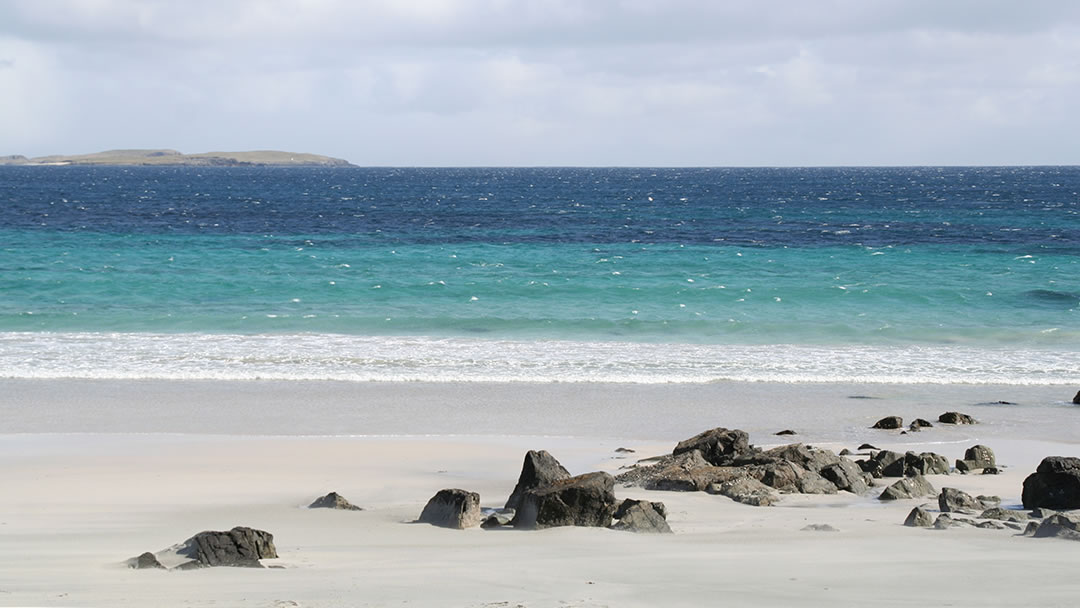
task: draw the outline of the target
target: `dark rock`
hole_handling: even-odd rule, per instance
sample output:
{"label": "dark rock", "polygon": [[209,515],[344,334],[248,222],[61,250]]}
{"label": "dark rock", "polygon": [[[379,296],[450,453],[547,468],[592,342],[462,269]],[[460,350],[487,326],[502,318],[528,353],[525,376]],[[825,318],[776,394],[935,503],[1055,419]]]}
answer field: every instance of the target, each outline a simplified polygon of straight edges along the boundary
{"label": "dark rock", "polygon": [[933,427],[932,423],[924,419],[917,418],[911,423],[910,427],[913,431],[917,428],[931,428]]}
{"label": "dark rock", "polygon": [[802,528],[801,531],[831,532],[838,532],[838,529],[828,524],[811,524]]}
{"label": "dark rock", "polygon": [[1047,508],[1035,508],[1030,510],[1030,516],[1033,518],[1042,519],[1058,513],[1057,511]]}
{"label": "dark rock", "polygon": [[955,468],[958,473],[965,474],[973,473],[982,470],[976,465],[975,461],[966,461],[961,459],[957,459]]}
{"label": "dark rock", "polygon": [[620,447],[615,450],[616,453],[635,453],[636,451],[632,449],[621,447]]}
{"label": "dark rock", "polygon": [[545,528],[563,526],[584,526],[607,527],[611,525],[615,508],[614,477],[604,472],[595,472],[557,481],[547,486],[536,488],[526,491],[512,523],[517,528]]}
{"label": "dark rock", "polygon": [[911,452],[907,452],[904,457],[904,475],[918,474],[922,475],[939,474],[949,474],[949,465],[947,459],[943,456],[930,452],[925,452],[918,454]]}
{"label": "dark rock", "polygon": [[715,466],[725,466],[733,464],[736,459],[751,452],[747,433],[738,429],[715,428],[701,433],[689,439],[680,442],[673,450],[673,455],[677,455],[691,451],[699,451],[706,462]]}
{"label": "dark rock", "polygon": [[1000,469],[997,467],[987,467],[982,470],[982,475],[995,475],[1000,474]]}
{"label": "dark rock", "polygon": [[975,445],[965,451],[964,460],[973,462],[976,468],[982,469],[996,466],[995,456],[993,451],[989,447],[981,445]]}
{"label": "dark rock", "polygon": [[946,412],[939,416],[938,422],[949,424],[976,424],[977,422],[972,416],[958,412]]}
{"label": "dark rock", "polygon": [[773,464],[756,466],[749,469],[749,474],[766,485],[782,492],[816,494],[835,494],[837,490],[836,486],[817,473],[806,469],[791,461],[781,461]]}
{"label": "dark rock", "polygon": [[881,429],[892,430],[901,428],[903,425],[903,419],[899,416],[888,416],[881,419],[874,424],[871,428],[876,429]]}
{"label": "dark rock", "polygon": [[666,509],[663,504],[639,500],[625,499],[614,512],[614,518],[618,520],[615,524],[611,525],[611,529],[629,531],[637,533],[673,533],[666,520]]}
{"label": "dark rock", "polygon": [[939,510],[942,512],[967,512],[977,510],[980,506],[975,499],[969,494],[956,488],[944,487],[938,497]]}
{"label": "dark rock", "polygon": [[776,503],[778,498],[770,487],[753,478],[745,477],[718,484],[712,484],[705,490],[710,493],[722,495],[742,504],[753,506],[770,506]]}
{"label": "dark rock", "polygon": [[853,462],[847,459],[841,458],[837,462],[823,467],[820,472],[821,476],[835,485],[838,490],[845,491],[860,495],[867,492],[872,482],[868,474],[864,472]]}
{"label": "dark rock", "polygon": [[429,500],[417,521],[441,527],[456,529],[463,529],[479,525],[484,519],[480,509],[480,498],[478,493],[460,489],[443,489]]}
{"label": "dark rock", "polygon": [[877,450],[879,449],[872,445],[867,443],[863,443],[857,448],[859,451],[868,450]]}
{"label": "dark rock", "polygon": [[915,507],[908,515],[904,522],[904,525],[910,527],[931,527],[934,523],[934,518],[930,513],[921,507]]}
{"label": "dark rock", "polygon": [[1074,404],[1080,404],[1080,391],[1078,391],[1076,395],[1073,397],[1072,402]]}
{"label": "dark rock", "polygon": [[775,433],[776,436],[783,436],[796,435],[796,432],[794,430],[786,429]]}
{"label": "dark rock", "polygon": [[235,527],[228,531],[204,531],[188,539],[177,550],[178,554],[189,559],[188,563],[182,564],[179,568],[184,569],[204,567],[262,567],[259,560],[278,557],[273,541],[273,535],[267,532],[246,527]]}
{"label": "dark rock", "polygon": [[324,508],[359,511],[364,509],[352,504],[336,492],[331,492],[326,495],[317,499],[310,504],[308,508]]}
{"label": "dark rock", "polygon": [[145,552],[142,554],[127,561],[129,567],[135,569],[165,569],[165,566],[163,566],[154,554],[149,552]]}
{"label": "dark rock", "polygon": [[841,456],[847,456],[852,454],[852,453],[849,449],[845,448],[839,452],[840,457]]}
{"label": "dark rock", "polygon": [[904,455],[887,450],[881,450],[874,453],[869,459],[857,461],[856,464],[861,467],[863,471],[876,478],[885,477],[898,477],[903,476],[905,468]]}
{"label": "dark rock", "polygon": [[881,500],[891,500],[917,498],[936,495],[936,493],[933,487],[925,478],[920,475],[904,478],[887,487],[878,498]]}
{"label": "dark rock", "polygon": [[978,516],[983,519],[990,519],[1004,521],[1025,522],[1030,519],[1029,515],[1024,512],[993,507],[985,510]]}
{"label": "dark rock", "polygon": [[505,504],[506,509],[519,509],[521,498],[525,492],[534,488],[545,486],[557,481],[569,478],[570,474],[551,454],[543,450],[539,451],[529,450],[525,456],[518,482]]}
{"label": "dark rock", "polygon": [[1030,509],[1041,507],[1052,509],[1073,509],[1080,508],[1080,458],[1070,457],[1046,457],[1039,465],[1036,472],[1026,478],[1023,484],[1022,502],[1025,508]]}
{"label": "dark rock", "polygon": [[1074,516],[1070,516],[1063,514],[1057,514],[1049,516],[1045,519],[1034,529],[1033,536],[1037,538],[1055,537],[1073,540],[1080,540],[1080,519]]}

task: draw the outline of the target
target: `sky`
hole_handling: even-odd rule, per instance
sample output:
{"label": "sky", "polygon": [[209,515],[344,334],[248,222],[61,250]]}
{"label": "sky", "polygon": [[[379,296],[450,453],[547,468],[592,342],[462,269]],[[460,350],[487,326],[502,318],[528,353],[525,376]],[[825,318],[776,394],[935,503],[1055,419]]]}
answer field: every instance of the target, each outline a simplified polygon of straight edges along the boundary
{"label": "sky", "polygon": [[1068,0],[443,0],[0,0],[0,154],[74,154],[121,148],[169,148],[190,152],[272,149],[325,154],[367,166],[740,166],[1080,164],[1080,2]]}

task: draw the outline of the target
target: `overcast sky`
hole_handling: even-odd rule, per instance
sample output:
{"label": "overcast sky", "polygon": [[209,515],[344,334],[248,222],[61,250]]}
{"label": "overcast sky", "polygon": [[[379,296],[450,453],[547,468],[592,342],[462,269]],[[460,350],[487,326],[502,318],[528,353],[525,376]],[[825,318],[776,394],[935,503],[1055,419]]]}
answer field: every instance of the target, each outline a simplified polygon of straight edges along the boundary
{"label": "overcast sky", "polygon": [[792,0],[729,2],[718,0],[0,0],[0,154],[82,153],[114,148],[174,148],[186,152],[269,149],[322,153],[363,165],[582,165],[689,166],[985,164],[1079,164],[1080,155],[1080,2],[1027,0]]}

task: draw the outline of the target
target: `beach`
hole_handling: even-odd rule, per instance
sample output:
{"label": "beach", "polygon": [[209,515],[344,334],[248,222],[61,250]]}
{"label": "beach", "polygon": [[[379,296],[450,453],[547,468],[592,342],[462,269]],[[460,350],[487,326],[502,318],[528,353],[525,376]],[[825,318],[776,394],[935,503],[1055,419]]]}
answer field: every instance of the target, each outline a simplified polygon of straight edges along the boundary
{"label": "beach", "polygon": [[[1022,481],[1046,455],[1080,456],[1075,412],[1063,387],[729,383],[695,385],[559,384],[2,380],[0,406],[5,428],[0,438],[0,465],[6,485],[0,500],[0,606],[695,606],[719,601],[759,605],[1069,605],[1075,542],[1024,537],[1014,530],[908,528],[901,525],[910,509],[935,499],[878,501],[882,481],[865,496],[786,494],[774,507],[753,507],[701,492],[652,491],[616,484],[616,497],[665,502],[673,535],[649,535],[594,528],[451,530],[413,523],[429,498],[444,487],[478,491],[483,507],[501,507],[516,482],[525,450],[549,450],[573,475],[598,470],[614,473],[639,459],[669,452],[676,442],[711,427],[742,428],[762,448],[800,440],[837,451],[867,442],[884,449],[938,452],[952,461],[975,443],[994,449],[1001,475],[928,475],[932,485],[1001,496],[1003,508],[1019,508]],[[263,561],[267,569],[217,568],[181,572],[127,569],[123,561],[146,551],[156,552],[204,530],[225,530],[240,524],[272,532],[280,558]],[[970,426],[941,425],[908,435],[866,428],[885,414],[932,420],[952,409],[972,414],[981,422]],[[306,509],[312,499],[334,490],[365,510],[358,512]],[[829,524],[836,532],[803,531],[809,524]],[[788,427],[799,434],[790,438],[771,434]]]}

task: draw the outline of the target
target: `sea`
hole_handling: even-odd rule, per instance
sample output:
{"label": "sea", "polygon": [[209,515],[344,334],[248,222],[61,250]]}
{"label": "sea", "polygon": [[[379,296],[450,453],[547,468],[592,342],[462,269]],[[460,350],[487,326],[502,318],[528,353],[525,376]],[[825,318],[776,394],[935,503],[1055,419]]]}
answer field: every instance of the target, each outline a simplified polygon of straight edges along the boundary
{"label": "sea", "polygon": [[352,168],[0,166],[0,378],[401,381],[531,383],[611,382],[648,384],[725,382],[1080,385],[1080,167],[740,168]]}

